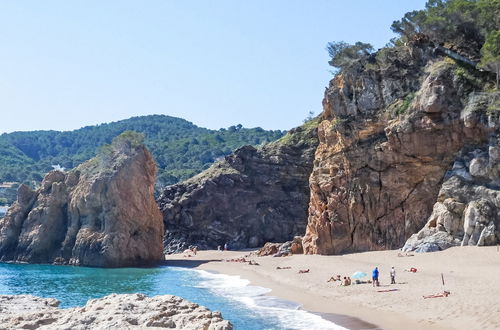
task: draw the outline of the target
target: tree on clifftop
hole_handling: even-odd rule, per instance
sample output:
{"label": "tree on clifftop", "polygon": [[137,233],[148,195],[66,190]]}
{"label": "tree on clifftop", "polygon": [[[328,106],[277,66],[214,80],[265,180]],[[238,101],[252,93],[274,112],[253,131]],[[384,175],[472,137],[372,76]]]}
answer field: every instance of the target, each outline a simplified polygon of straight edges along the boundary
{"label": "tree on clifftop", "polygon": [[326,48],[331,58],[331,59],[328,63],[332,66],[339,69],[343,69],[348,67],[360,59],[369,55],[374,51],[373,47],[370,43],[357,42],[353,45],[347,43],[343,41],[338,42],[329,42]]}
{"label": "tree on clifftop", "polygon": [[479,59],[479,51],[484,42],[487,35],[493,31],[500,29],[500,0],[428,0],[423,10],[417,10],[406,13],[403,18],[397,21],[393,22],[391,28],[395,33],[399,34],[404,42],[411,40],[416,34],[423,34],[429,37],[434,43],[444,45],[448,48],[457,50],[466,55],[475,59]]}
{"label": "tree on clifftop", "polygon": [[481,59],[480,66],[486,69],[496,73],[496,89],[498,90],[499,83],[500,69],[500,30],[492,32],[488,35],[484,44],[481,50],[482,57]]}

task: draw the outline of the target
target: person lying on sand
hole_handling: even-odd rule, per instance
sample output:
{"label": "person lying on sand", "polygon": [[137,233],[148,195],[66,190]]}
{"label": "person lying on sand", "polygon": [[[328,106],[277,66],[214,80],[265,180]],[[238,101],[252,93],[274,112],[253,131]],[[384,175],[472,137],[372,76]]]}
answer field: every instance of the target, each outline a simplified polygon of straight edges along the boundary
{"label": "person lying on sand", "polygon": [[283,267],[277,266],[276,269],[279,270],[287,269],[291,269],[291,267],[289,266]]}
{"label": "person lying on sand", "polygon": [[228,259],[225,261],[230,262],[242,262],[244,263],[249,262],[244,258],[243,257],[241,258],[232,259]]}
{"label": "person lying on sand", "polygon": [[332,276],[327,282],[336,281],[341,281],[341,275],[336,275],[336,277]]}
{"label": "person lying on sand", "polygon": [[303,273],[309,273],[310,271],[310,269],[305,269],[307,270],[299,270],[298,274],[299,272],[300,274]]}
{"label": "person lying on sand", "polygon": [[443,297],[447,297],[452,293],[448,291],[443,291],[443,293],[436,294],[432,295],[423,296],[424,299],[432,298]]}
{"label": "person lying on sand", "polygon": [[405,269],[406,272],[411,272],[416,273],[417,271],[417,269],[413,267],[409,268],[411,269]]}
{"label": "person lying on sand", "polygon": [[400,253],[399,252],[397,256],[400,257],[411,257],[415,255],[413,254],[406,253],[404,254]]}
{"label": "person lying on sand", "polygon": [[390,292],[399,291],[399,289],[387,289],[383,290],[377,290],[377,292]]}
{"label": "person lying on sand", "polygon": [[249,265],[258,265],[260,264],[252,260],[250,260],[249,263]]}

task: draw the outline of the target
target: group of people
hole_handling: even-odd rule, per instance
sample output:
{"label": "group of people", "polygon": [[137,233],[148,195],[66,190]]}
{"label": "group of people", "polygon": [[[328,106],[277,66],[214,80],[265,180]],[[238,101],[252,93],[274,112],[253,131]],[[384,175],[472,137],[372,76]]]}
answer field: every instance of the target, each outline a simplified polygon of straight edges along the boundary
{"label": "group of people", "polygon": [[[372,283],[373,286],[380,286],[379,277],[379,271],[378,267],[375,267],[372,272],[372,280],[364,281],[357,279],[355,281],[356,284],[368,283]],[[333,276],[326,282],[334,282],[339,281],[339,285],[344,286],[348,286],[352,284],[352,279],[348,276],[344,276],[342,279],[340,274],[335,276]],[[396,284],[395,278],[396,274],[394,267],[392,267],[390,271],[391,284]]]}
{"label": "group of people", "polygon": [[[225,251],[228,251],[228,243],[225,243],[223,247],[224,252]],[[218,244],[217,249],[218,251],[222,251],[222,247],[219,245]]]}
{"label": "group of people", "polygon": [[352,281],[350,277],[346,276],[344,276],[342,280],[341,275],[335,275],[337,276],[333,276],[326,282],[334,282],[339,281],[339,285],[344,286],[348,286],[352,284]]}
{"label": "group of people", "polygon": [[249,261],[244,257],[238,257],[240,258],[234,258],[224,260],[227,262],[238,262],[245,263]]}
{"label": "group of people", "polygon": [[184,255],[184,257],[190,257],[192,256],[191,253],[194,255],[196,255],[198,250],[197,251],[197,246],[192,246],[187,249],[183,251]]}
{"label": "group of people", "polygon": [[[379,272],[378,267],[375,267],[372,272],[372,285],[375,286],[380,286],[379,277]],[[395,268],[393,267],[391,267],[390,274],[391,284],[396,284],[395,278],[396,274]]]}
{"label": "group of people", "polygon": [[248,260],[244,257],[248,257],[248,254],[247,256],[238,258],[227,259],[224,261],[229,262],[233,262],[248,263],[250,265],[258,265],[260,264],[253,260]]}

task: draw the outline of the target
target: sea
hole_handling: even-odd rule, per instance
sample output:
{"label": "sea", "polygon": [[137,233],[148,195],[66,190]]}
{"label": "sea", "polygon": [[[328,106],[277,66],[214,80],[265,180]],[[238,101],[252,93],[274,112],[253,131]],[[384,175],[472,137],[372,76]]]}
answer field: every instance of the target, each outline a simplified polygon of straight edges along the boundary
{"label": "sea", "polygon": [[55,298],[61,301],[61,308],[82,306],[90,299],[102,297],[112,293],[143,293],[151,296],[167,294],[175,295],[204,306],[213,311],[220,311],[224,319],[228,320],[233,324],[235,329],[247,330],[278,329],[345,329],[315,314],[302,310],[299,304],[267,295],[270,289],[249,285],[249,281],[239,277],[179,267],[166,266],[153,268],[119,268],[113,269],[67,266],[20,264],[0,264],[0,294],[28,294],[49,298]]}

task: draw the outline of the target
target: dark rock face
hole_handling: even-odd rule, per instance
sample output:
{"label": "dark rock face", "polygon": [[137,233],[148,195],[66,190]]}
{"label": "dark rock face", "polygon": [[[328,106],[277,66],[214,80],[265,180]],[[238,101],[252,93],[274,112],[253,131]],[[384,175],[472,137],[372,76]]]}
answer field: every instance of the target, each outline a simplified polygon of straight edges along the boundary
{"label": "dark rock face", "polygon": [[105,267],[115,267],[141,265],[163,260],[162,244],[163,224],[161,216],[153,195],[156,168],[151,155],[143,146],[133,147],[124,145],[116,146],[110,151],[84,163],[74,170],[66,173],[55,171],[49,172],[36,192],[23,185],[19,188],[17,201],[0,221],[0,261],[7,261],[35,263],[50,263]]}
{"label": "dark rock face", "polygon": [[469,145],[462,149],[447,173],[432,212],[425,225],[418,233],[411,236],[403,247],[403,251],[429,252],[442,250],[455,245],[472,246],[494,245],[500,243],[500,122],[498,114],[493,111],[489,113],[488,108],[500,100],[500,93],[492,94],[485,93],[473,95],[470,100],[463,117],[468,126],[475,128],[483,122],[487,122],[487,126],[492,130],[488,143],[481,145]]}
{"label": "dark rock face", "polygon": [[308,180],[312,167],[314,153],[317,143],[316,122],[312,121],[292,131],[279,140],[257,149],[250,146],[242,147],[204,172],[184,182],[166,188],[158,201],[163,214],[166,231],[164,241],[166,252],[178,251],[195,244],[200,248],[215,248],[228,242],[229,248],[234,249],[262,246],[265,242],[272,241],[283,242],[303,233],[306,225],[309,197]]}
{"label": "dark rock face", "polygon": [[313,171],[310,179],[311,195],[308,224],[303,243],[305,254],[336,254],[349,252],[395,248],[401,247],[409,236],[422,228],[431,213],[443,179],[461,149],[471,145],[485,145],[493,129],[484,120],[484,111],[475,115],[476,121],[473,127],[467,123],[466,108],[470,85],[454,76],[456,64],[422,49],[414,48],[401,51],[406,58],[403,62],[391,61],[387,67],[353,69],[339,75],[331,81],[330,87],[325,93],[323,118],[318,128],[319,144],[316,152]]}

